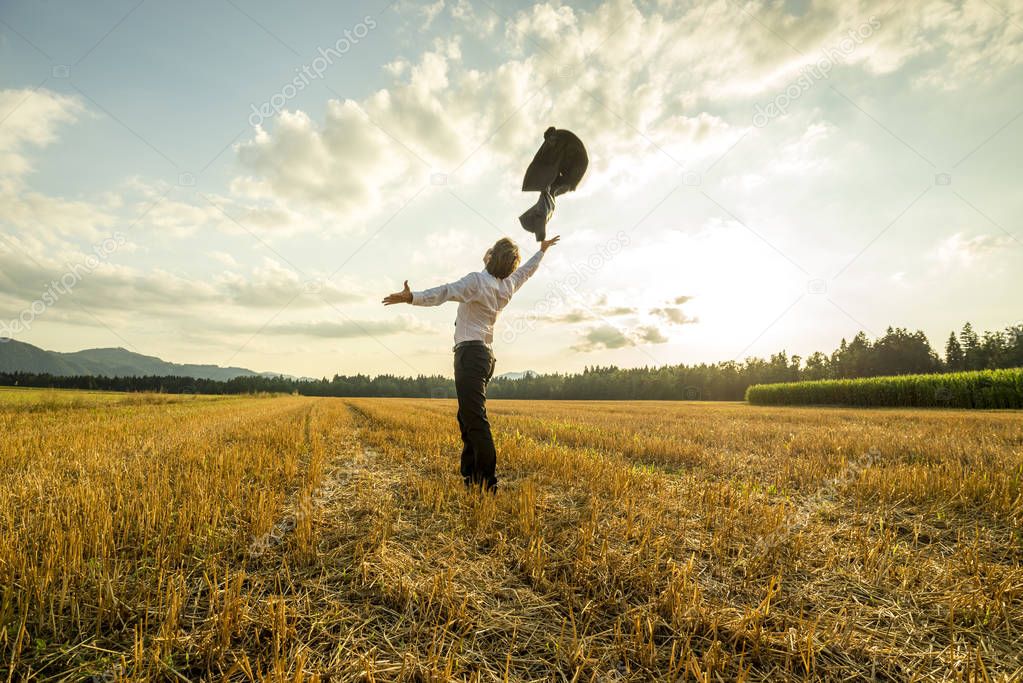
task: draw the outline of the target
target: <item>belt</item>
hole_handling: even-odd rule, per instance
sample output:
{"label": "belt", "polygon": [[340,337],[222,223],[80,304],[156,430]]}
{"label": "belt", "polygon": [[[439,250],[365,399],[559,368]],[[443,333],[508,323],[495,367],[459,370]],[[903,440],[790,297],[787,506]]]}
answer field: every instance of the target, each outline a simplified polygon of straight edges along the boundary
{"label": "belt", "polygon": [[459,349],[464,347],[475,346],[481,346],[491,350],[491,346],[481,340],[467,340],[455,344],[452,351],[456,351]]}

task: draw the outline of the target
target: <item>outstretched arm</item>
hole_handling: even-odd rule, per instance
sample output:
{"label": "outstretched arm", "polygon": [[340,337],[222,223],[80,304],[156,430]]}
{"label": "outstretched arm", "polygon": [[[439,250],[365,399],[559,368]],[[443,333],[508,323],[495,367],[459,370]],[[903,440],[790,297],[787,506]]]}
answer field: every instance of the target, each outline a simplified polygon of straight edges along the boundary
{"label": "outstretched arm", "polygon": [[457,281],[422,291],[412,292],[406,280],[402,291],[389,295],[383,299],[384,306],[400,303],[406,303],[421,306],[436,306],[451,300],[461,302],[472,298],[476,290],[477,279],[475,273],[471,273]]}
{"label": "outstretched arm", "polygon": [[508,277],[515,291],[517,291],[536,271],[544,254],[549,247],[557,244],[560,239],[559,235],[550,239],[542,241],[538,252],[523,264],[514,272]]}
{"label": "outstretched arm", "polygon": [[403,290],[386,296],[381,302],[385,305],[391,305],[401,303],[412,303],[412,294],[407,280],[405,280]]}

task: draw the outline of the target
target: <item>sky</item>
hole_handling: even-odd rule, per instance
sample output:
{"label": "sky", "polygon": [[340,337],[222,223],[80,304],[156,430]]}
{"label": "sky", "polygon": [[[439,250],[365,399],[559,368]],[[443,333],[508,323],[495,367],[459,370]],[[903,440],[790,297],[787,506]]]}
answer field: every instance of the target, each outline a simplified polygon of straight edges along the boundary
{"label": "sky", "polygon": [[592,365],[653,366],[829,351],[861,330],[875,338],[891,325],[923,330],[936,348],[968,319],[976,329],[1000,329],[1023,320],[1023,172],[1023,3],[1019,0],[771,0],[542,2],[475,0],[274,3],[261,0],[144,0],[77,2],[5,0],[0,6],[0,335],[59,351],[117,346],[176,362],[211,363],[314,377],[348,374],[450,374],[455,303],[435,308],[380,305],[407,278],[413,289],[425,289],[482,268],[483,251],[502,235],[514,238],[527,259],[538,246],[516,219],[537,198],[518,189],[547,126],[571,129],[587,144],[591,166],[576,192],[561,197],[548,231],[563,237],[499,318],[494,337],[499,371],[575,372]]}

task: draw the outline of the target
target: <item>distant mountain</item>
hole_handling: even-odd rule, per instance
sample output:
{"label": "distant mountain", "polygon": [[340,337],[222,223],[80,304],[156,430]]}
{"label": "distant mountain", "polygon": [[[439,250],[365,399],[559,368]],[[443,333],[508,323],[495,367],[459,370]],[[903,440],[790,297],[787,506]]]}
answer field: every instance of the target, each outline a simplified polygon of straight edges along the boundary
{"label": "distant mountain", "polygon": [[521,372],[509,372],[497,376],[496,379],[509,380],[518,380],[526,378],[530,378],[539,376],[536,372],[529,370]]}
{"label": "distant mountain", "polygon": [[245,368],[198,364],[181,364],[168,362],[156,357],[135,353],[122,348],[110,348],[90,349],[68,353],[47,351],[26,343],[8,339],[0,339],[0,372],[27,372],[60,376],[79,375],[108,376],[180,376],[224,381],[239,377],[263,376],[276,377],[279,373],[258,373]]}

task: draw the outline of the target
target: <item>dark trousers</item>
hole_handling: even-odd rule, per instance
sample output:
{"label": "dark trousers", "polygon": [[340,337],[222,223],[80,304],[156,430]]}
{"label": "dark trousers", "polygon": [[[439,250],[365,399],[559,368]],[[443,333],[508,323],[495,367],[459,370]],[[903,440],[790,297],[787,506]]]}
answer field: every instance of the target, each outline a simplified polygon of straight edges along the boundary
{"label": "dark trousers", "polygon": [[466,485],[484,486],[489,490],[496,490],[496,452],[486,411],[486,388],[493,374],[496,360],[489,348],[481,344],[462,346],[455,350],[454,369],[458,408],[457,417],[463,443],[460,471]]}

